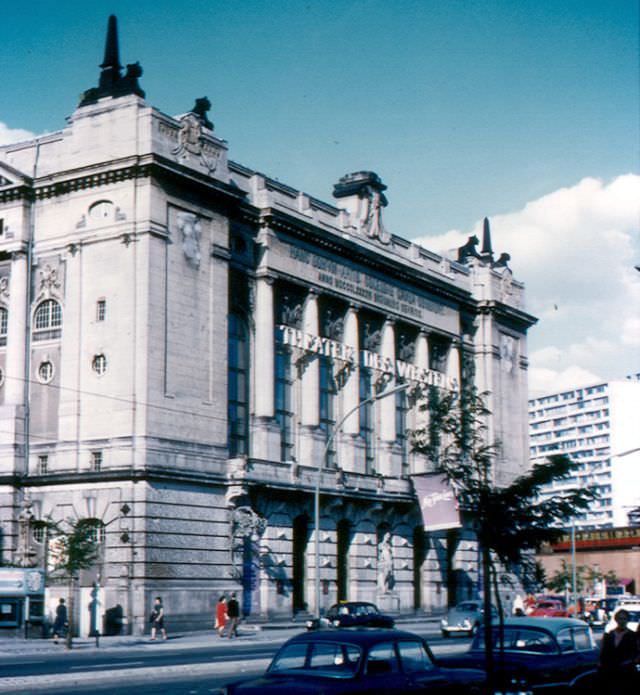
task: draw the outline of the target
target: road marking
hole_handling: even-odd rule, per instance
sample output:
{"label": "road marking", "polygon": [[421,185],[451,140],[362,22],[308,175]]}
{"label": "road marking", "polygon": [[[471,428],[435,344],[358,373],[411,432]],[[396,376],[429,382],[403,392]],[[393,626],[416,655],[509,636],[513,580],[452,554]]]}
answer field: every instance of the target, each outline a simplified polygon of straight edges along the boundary
{"label": "road marking", "polygon": [[[108,670],[114,666],[112,664],[104,663],[106,664],[86,665],[74,666],[70,667],[70,670],[78,670],[97,669],[101,669]],[[142,661],[132,661],[130,662],[119,662],[115,665],[118,667],[127,666],[135,666],[142,665],[146,662]]]}

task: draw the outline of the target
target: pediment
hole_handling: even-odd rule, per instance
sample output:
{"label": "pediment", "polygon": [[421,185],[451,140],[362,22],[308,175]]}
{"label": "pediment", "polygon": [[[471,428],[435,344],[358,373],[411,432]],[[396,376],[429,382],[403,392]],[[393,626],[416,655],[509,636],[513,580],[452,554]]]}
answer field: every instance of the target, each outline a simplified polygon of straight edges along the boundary
{"label": "pediment", "polygon": [[31,184],[31,178],[5,162],[0,162],[0,189],[27,184]]}

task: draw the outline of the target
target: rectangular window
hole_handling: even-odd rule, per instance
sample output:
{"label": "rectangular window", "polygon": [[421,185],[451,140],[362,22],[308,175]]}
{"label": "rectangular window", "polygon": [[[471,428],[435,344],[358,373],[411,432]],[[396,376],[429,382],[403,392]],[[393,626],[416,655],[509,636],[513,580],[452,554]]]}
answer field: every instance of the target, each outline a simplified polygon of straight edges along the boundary
{"label": "rectangular window", "polygon": [[410,474],[409,465],[409,458],[408,443],[406,434],[407,422],[408,400],[406,391],[399,391],[396,395],[396,407],[395,411],[396,419],[396,440],[400,446],[401,452],[401,466],[402,476],[405,477]]}
{"label": "rectangular window", "polygon": [[294,423],[293,400],[293,373],[291,361],[291,351],[278,343],[275,356],[275,416],[280,428],[281,436],[281,462],[293,461],[294,456]]}
{"label": "rectangular window", "polygon": [[[319,379],[320,383],[319,392],[319,410],[320,428],[325,432],[325,441],[328,442],[334,431],[335,421],[335,403],[337,391],[337,387],[333,374],[333,365],[332,360],[324,356],[320,356],[319,369]],[[336,467],[336,444],[335,439],[331,443],[331,447],[327,450],[326,461],[322,463],[328,467]]]}
{"label": "rectangular window", "polygon": [[106,317],[106,299],[101,299],[97,301],[96,308],[96,321],[100,322],[104,321]]}
{"label": "rectangular window", "polygon": [[0,218],[0,235],[1,237],[4,233],[4,222],[3,218]]}
{"label": "rectangular window", "polygon": [[[373,403],[370,402],[362,406],[359,411],[360,415],[360,436],[364,439],[365,447],[365,473],[371,475],[375,470],[374,422],[374,412]],[[360,378],[359,390],[360,400],[360,404],[373,395],[373,391],[372,374],[370,370],[361,366],[359,374]]]}
{"label": "rectangular window", "polygon": [[100,471],[102,467],[103,459],[103,455],[102,451],[92,451],[91,454],[91,466],[93,471]]}
{"label": "rectangular window", "polygon": [[229,315],[228,355],[228,444],[230,457],[248,455],[248,404],[249,400],[248,379],[249,359],[248,348],[248,337],[246,327],[242,318],[234,313]]}
{"label": "rectangular window", "polygon": [[38,473],[42,475],[46,474],[48,471],[48,454],[38,455]]}

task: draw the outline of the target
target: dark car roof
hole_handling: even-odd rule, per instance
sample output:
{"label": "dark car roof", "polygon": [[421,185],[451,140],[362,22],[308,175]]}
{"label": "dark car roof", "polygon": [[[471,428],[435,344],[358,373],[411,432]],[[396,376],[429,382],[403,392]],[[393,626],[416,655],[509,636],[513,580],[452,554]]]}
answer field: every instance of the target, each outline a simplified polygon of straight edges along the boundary
{"label": "dark car roof", "polygon": [[[586,623],[578,619],[559,617],[516,617],[505,619],[504,623],[505,627],[528,627],[546,630],[554,634],[564,628],[571,627],[586,627]],[[497,621],[493,621],[492,627],[498,627]]]}
{"label": "dark car roof", "polygon": [[400,630],[379,628],[364,628],[359,628],[337,629],[329,631],[309,632],[301,633],[291,638],[287,643],[296,642],[329,642],[344,641],[358,646],[365,647],[378,642],[387,640],[410,639],[423,641],[420,636],[410,632]]}
{"label": "dark car roof", "polygon": [[342,601],[335,604],[331,607],[350,606],[372,606],[377,609],[374,603],[370,602],[362,601]]}

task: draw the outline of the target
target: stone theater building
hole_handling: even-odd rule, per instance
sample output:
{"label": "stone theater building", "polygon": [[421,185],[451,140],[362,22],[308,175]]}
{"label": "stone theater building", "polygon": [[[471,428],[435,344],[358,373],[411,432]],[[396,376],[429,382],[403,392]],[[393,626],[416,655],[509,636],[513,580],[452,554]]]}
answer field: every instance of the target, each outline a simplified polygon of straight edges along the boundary
{"label": "stone theater building", "polygon": [[[266,617],[316,611],[315,581],[319,574],[321,608],[339,599],[372,600],[393,611],[429,610],[476,591],[477,547],[464,532],[426,532],[413,481],[430,470],[426,459],[412,452],[409,432],[424,419],[407,389],[376,400],[372,397],[404,383],[456,390],[464,378],[490,394],[491,434],[503,443],[495,475],[506,482],[525,469],[528,460],[526,331],[535,321],[524,309],[522,284],[513,279],[506,254],[494,260],[488,222],[481,243],[474,236],[449,259],[392,234],[384,227],[385,185],[372,171],[346,175],[335,184],[333,203],[321,201],[229,159],[229,144],[214,133],[205,98],[183,115],[170,117],[145,102],[139,64],[120,66],[115,18],[110,19],[98,86],[87,90],[63,130],[0,148],[0,477],[2,564],[44,566],[49,549],[43,520],[90,519],[101,546],[95,569],[80,574],[80,607],[96,580],[105,612],[119,606],[129,630],[143,631],[152,597],[161,594],[173,628],[211,626],[214,602],[224,592],[237,591],[245,616]],[[314,492],[320,495],[320,528],[314,525]],[[313,551],[319,538],[319,563]]]}

